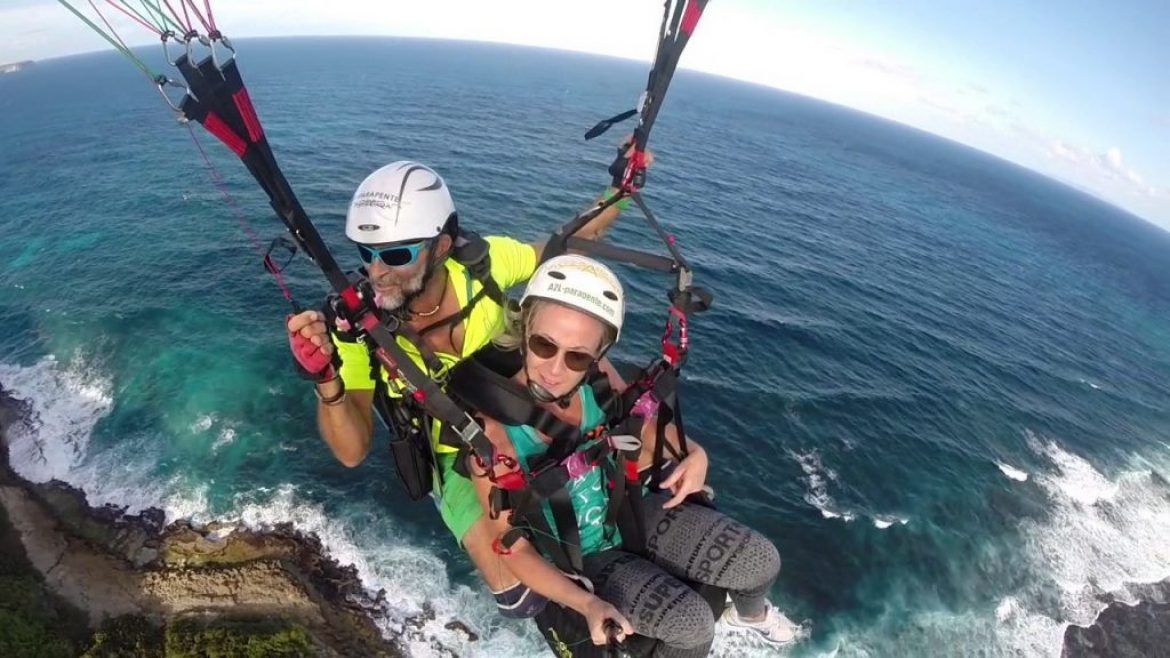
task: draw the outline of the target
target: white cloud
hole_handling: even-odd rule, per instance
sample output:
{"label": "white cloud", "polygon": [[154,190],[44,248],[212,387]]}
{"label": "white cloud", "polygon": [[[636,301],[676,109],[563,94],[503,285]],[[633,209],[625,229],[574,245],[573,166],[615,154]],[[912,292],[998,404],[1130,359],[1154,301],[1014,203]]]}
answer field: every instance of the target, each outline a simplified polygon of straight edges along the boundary
{"label": "white cloud", "polygon": [[1120,149],[1115,146],[1108,149],[1105,154],[1105,161],[1109,168],[1116,172],[1124,172],[1124,167],[1122,155]]}
{"label": "white cloud", "polygon": [[1110,181],[1133,184],[1133,191],[1138,191],[1150,196],[1156,196],[1154,188],[1146,183],[1145,179],[1138,172],[1127,166],[1120,148],[1115,146],[1110,147],[1101,153],[1097,153],[1088,148],[1067,143],[1061,140],[1052,140],[1049,153],[1057,158],[1077,165],[1091,171],[1098,176]]}

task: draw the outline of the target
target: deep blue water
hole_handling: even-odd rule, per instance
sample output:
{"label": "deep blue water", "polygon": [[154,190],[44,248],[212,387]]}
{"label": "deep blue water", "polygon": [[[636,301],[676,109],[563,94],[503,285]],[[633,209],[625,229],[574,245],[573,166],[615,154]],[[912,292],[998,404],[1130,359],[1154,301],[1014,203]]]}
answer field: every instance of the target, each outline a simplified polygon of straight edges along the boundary
{"label": "deep blue water", "polygon": [[[645,194],[717,300],[693,325],[694,347],[684,391],[689,426],[713,457],[710,478],[722,507],[771,537],[785,560],[772,598],[810,631],[795,655],[884,656],[1056,656],[1065,624],[1091,622],[1101,595],[1170,575],[1170,234],[1092,198],[990,156],[915,130],[809,98],[681,71],[651,140],[659,159]],[[289,519],[315,532],[397,607],[386,629],[429,602],[438,618],[412,636],[416,653],[426,655],[432,639],[467,655],[511,655],[541,648],[526,626],[498,620],[428,503],[410,504],[398,488],[384,441],[359,470],[341,468],[316,437],[311,392],[289,367],[281,325],[287,308],[203,166],[187,134],[131,65],[110,53],[48,61],[0,80],[0,224],[7,257],[0,272],[0,384],[35,402],[36,430],[16,437],[14,456],[24,473],[78,482],[97,502],[163,506],[172,516],[233,517],[255,525]],[[542,50],[436,41],[315,39],[243,42],[240,63],[278,158],[302,201],[342,260],[357,265],[341,234],[345,208],[354,187],[372,169],[400,157],[426,161],[445,175],[468,226],[529,239],[544,235],[603,190],[614,139],[581,142],[586,127],[631,105],[646,77],[643,64]],[[663,279],[623,268],[634,299],[619,357],[649,358],[664,321]],[[200,135],[249,222],[268,240],[282,230],[257,187],[223,147]],[[293,290],[307,303],[324,295],[324,281],[306,260],[292,271]],[[620,244],[656,246],[633,212],[610,237]],[[442,627],[452,616],[468,620],[485,638],[470,644]],[[721,634],[716,647],[726,656],[755,651],[743,638]]]}

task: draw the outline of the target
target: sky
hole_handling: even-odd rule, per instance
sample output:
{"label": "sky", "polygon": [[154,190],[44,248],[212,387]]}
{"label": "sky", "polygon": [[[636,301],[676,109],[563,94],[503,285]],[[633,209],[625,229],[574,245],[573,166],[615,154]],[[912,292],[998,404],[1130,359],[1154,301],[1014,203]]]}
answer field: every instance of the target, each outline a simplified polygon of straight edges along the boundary
{"label": "sky", "polygon": [[[1066,182],[1170,230],[1170,1],[1022,0],[712,0],[679,66],[758,83],[852,107],[956,140]],[[650,61],[662,0],[211,0],[218,25],[232,37],[311,35],[386,35],[466,39],[566,49]],[[54,0],[0,0],[0,23],[7,37],[0,44],[0,62],[38,59],[109,48]],[[157,43],[157,38],[110,10],[106,16],[131,44]]]}

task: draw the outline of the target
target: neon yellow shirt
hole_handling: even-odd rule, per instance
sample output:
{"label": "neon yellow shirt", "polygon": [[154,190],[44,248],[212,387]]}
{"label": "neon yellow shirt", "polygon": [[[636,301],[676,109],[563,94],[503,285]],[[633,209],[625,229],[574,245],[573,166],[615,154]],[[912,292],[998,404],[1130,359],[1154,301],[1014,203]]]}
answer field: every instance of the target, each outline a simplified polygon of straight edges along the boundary
{"label": "neon yellow shirt", "polygon": [[[441,352],[434,354],[442,364],[441,371],[428,373],[435,379],[442,378],[451,367],[477,351],[503,332],[505,325],[505,309],[485,294],[478,301],[464,322],[464,335],[462,353],[458,355]],[[490,275],[502,292],[531,278],[537,265],[537,253],[531,245],[504,236],[487,236],[490,262]],[[364,343],[334,340],[342,362],[339,373],[347,390],[374,390],[375,383],[371,376],[370,356]],[[482,290],[482,285],[472,277],[464,266],[449,258],[443,263],[447,269],[461,308],[465,308],[468,302]],[[397,343],[419,368],[428,371],[417,348],[406,337],[396,336]],[[381,376],[387,384],[387,392],[392,397],[402,397],[402,384],[396,380],[391,380],[384,368],[380,368]],[[457,452],[454,448],[438,443],[437,421],[432,429],[431,440],[436,452]]]}

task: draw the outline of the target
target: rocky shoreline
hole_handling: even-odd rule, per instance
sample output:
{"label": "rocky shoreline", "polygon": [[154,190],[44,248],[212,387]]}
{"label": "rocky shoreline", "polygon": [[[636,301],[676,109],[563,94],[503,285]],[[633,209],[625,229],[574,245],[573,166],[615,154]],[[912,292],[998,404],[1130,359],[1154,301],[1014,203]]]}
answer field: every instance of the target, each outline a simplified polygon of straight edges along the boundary
{"label": "rocky shoreline", "polygon": [[1140,602],[1130,603],[1115,600],[1109,603],[1092,624],[1086,627],[1070,626],[1065,630],[1062,658],[1104,658],[1121,657],[1170,658],[1170,579],[1154,584],[1131,584],[1126,587],[1127,595]]}
{"label": "rocky shoreline", "polygon": [[[197,526],[182,520],[166,525],[163,512],[154,508],[135,515],[113,506],[91,507],[82,492],[62,482],[29,483],[10,468],[7,441],[0,441],[0,503],[8,553],[23,548],[24,558],[5,554],[5,574],[27,583],[39,583],[47,592],[37,598],[62,611],[52,619],[81,615],[94,635],[65,625],[58,629],[81,653],[89,642],[90,655],[172,656],[171,641],[230,641],[238,644],[259,641],[284,643],[285,650],[270,649],[272,656],[406,656],[403,646],[385,637],[373,619],[385,617],[385,601],[367,594],[353,566],[342,566],[328,556],[317,537],[304,535],[287,523],[260,531],[219,523]],[[120,633],[135,628],[156,638],[134,640],[140,645],[167,643],[165,653],[92,652],[102,638],[109,641],[111,629]],[[0,440],[11,423],[21,421],[25,405],[0,390]],[[0,627],[0,653],[12,657],[11,640]],[[20,574],[20,565],[28,563],[36,573]],[[422,624],[406,620],[404,634]],[[453,655],[452,651],[434,645],[437,654]]]}

